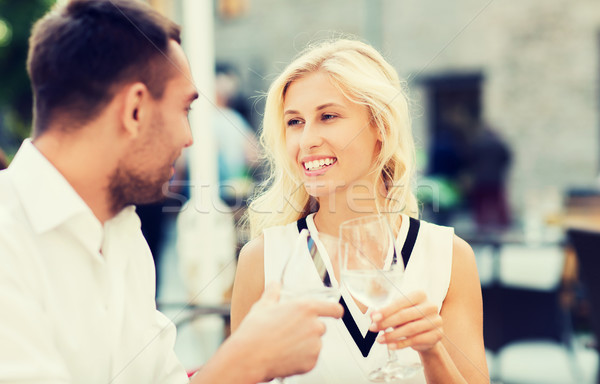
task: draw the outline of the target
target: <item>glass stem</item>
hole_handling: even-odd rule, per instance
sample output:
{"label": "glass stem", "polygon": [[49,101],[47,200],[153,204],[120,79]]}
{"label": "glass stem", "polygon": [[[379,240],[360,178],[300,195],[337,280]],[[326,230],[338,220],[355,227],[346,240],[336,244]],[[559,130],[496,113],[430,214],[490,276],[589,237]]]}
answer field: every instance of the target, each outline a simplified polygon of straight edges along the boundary
{"label": "glass stem", "polygon": [[393,364],[399,361],[399,357],[398,352],[400,351],[390,349],[389,344],[387,348],[388,354],[388,364]]}

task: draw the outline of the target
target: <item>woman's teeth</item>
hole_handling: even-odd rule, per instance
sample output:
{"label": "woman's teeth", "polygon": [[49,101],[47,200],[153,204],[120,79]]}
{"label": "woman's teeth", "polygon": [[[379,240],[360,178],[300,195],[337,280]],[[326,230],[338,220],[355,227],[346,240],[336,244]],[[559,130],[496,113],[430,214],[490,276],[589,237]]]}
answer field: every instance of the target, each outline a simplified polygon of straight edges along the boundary
{"label": "woman's teeth", "polygon": [[317,170],[329,165],[330,165],[336,162],[336,158],[325,158],[327,159],[323,159],[306,162],[304,164],[305,169],[311,171]]}

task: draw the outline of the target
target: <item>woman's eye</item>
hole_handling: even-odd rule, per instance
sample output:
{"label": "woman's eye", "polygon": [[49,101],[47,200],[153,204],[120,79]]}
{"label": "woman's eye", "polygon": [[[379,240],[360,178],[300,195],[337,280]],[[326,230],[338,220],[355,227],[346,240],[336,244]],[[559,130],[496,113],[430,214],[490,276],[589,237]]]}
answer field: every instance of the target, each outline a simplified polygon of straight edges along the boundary
{"label": "woman's eye", "polygon": [[296,125],[301,124],[301,120],[299,119],[291,119],[287,121],[287,125],[289,126],[293,126]]}
{"label": "woman's eye", "polygon": [[338,116],[331,114],[323,114],[322,116],[322,120],[330,120],[335,118]]}

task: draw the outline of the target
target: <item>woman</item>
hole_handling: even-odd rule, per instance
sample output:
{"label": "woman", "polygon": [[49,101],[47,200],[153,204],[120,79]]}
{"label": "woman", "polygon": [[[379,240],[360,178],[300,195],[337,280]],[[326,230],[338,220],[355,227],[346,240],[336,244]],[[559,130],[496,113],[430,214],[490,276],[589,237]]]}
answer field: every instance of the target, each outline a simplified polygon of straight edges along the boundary
{"label": "woman", "polygon": [[[286,68],[270,87],[267,97],[262,138],[272,172],[266,187],[252,203],[249,210],[249,221],[253,239],[241,250],[234,288],[232,307],[232,327],[234,331],[255,301],[260,297],[266,282],[278,279],[284,255],[280,250],[289,248],[298,236],[297,220],[305,218],[309,231],[337,235],[342,221],[377,213],[386,214],[398,234],[398,244],[414,241],[406,269],[406,289],[412,293],[380,310],[363,313],[351,297],[346,299],[352,320],[361,333],[350,337],[350,326],[344,320],[332,320],[323,339],[323,348],[315,369],[298,381],[308,383],[365,383],[370,370],[384,364],[387,358],[386,344],[401,350],[401,358],[407,362],[422,362],[423,372],[408,382],[447,383],[489,383],[483,343],[481,292],[473,253],[469,245],[454,235],[452,229],[417,221],[417,202],[412,192],[415,154],[407,103],[396,72],[372,47],[357,41],[337,40],[308,49]],[[374,344],[369,345],[367,330],[381,332]]]}

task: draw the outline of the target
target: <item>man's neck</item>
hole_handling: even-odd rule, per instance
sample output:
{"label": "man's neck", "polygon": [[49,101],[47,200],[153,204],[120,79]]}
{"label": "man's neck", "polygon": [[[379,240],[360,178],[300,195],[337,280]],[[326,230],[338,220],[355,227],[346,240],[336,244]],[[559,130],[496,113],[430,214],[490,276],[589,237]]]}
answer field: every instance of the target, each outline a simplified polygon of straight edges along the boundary
{"label": "man's neck", "polygon": [[100,222],[104,223],[115,215],[110,203],[108,185],[112,158],[104,149],[103,143],[85,138],[76,133],[52,133],[48,132],[33,140],[34,145],[63,176],[88,206]]}

